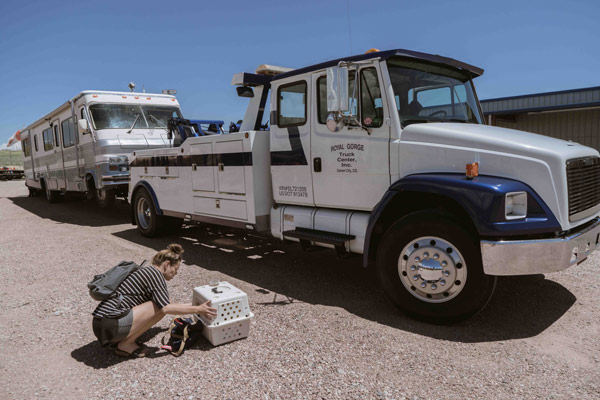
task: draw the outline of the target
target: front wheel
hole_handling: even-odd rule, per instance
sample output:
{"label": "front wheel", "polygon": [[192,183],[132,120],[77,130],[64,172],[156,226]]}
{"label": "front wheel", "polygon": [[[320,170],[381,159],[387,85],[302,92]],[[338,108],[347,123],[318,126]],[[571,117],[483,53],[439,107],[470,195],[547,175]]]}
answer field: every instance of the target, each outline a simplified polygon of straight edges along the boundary
{"label": "front wheel", "polygon": [[153,237],[157,235],[159,226],[159,217],[156,212],[154,205],[150,196],[146,190],[142,189],[137,192],[134,198],[133,202],[135,221],[138,229],[143,236],[149,237]]}
{"label": "front wheel", "polygon": [[96,202],[99,208],[105,209],[111,207],[115,202],[115,194],[114,190],[99,189],[97,190],[96,191]]}
{"label": "front wheel", "polygon": [[377,259],[377,272],[380,283],[387,297],[401,309],[414,318],[435,323],[451,323],[471,317],[484,308],[493,294],[497,277],[484,274],[478,244],[469,233],[449,217],[434,211],[413,213],[396,222],[385,234],[378,250]]}

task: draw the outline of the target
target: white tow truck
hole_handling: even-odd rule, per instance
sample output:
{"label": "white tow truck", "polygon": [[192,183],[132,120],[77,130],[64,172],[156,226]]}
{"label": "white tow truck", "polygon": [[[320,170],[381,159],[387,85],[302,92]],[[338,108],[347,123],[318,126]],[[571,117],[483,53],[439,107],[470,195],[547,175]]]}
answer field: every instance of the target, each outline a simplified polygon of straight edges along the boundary
{"label": "white tow truck", "polygon": [[[265,76],[274,69],[264,67],[255,74],[239,73],[232,79],[239,95],[251,99],[239,133],[189,138],[177,147],[133,152],[129,198],[132,208],[132,221],[144,236],[157,235],[185,219],[266,232],[279,239],[301,242],[302,246],[326,246],[340,253],[362,253],[364,266],[373,265],[386,296],[401,309],[417,318],[442,324],[470,317],[486,306],[494,290],[498,276],[556,272],[582,262],[598,246],[600,231],[600,157],[596,150],[574,143],[510,129],[486,126],[472,80],[484,72],[479,68],[450,58],[404,50],[377,51]],[[259,131],[269,89],[271,130]]]}

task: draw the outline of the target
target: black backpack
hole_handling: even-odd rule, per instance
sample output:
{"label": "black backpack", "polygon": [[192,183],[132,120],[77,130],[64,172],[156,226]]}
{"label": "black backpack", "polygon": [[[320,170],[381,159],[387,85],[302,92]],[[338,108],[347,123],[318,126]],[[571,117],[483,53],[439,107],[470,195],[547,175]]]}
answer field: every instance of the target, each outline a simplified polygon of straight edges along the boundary
{"label": "black backpack", "polygon": [[146,262],[145,260],[141,266],[131,261],[123,261],[102,274],[96,275],[94,277],[87,285],[89,289],[90,296],[95,300],[102,301],[112,298],[115,294],[115,292],[119,285],[131,274],[143,266]]}
{"label": "black backpack", "polygon": [[[202,334],[203,326],[201,322],[194,323],[191,318],[185,318],[177,317],[172,322],[168,330],[168,333],[161,340],[162,345],[161,348],[169,352],[176,357],[180,356],[186,350],[190,348],[197,343]],[[166,339],[169,334],[170,334],[168,341]]]}

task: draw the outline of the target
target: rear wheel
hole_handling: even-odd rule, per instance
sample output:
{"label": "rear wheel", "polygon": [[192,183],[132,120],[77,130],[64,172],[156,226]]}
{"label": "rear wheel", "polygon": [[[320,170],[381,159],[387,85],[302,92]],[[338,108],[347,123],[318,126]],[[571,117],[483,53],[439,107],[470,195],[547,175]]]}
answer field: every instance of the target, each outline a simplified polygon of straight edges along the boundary
{"label": "rear wheel", "polygon": [[49,204],[50,203],[55,203],[57,202],[59,197],[59,193],[56,191],[51,190],[48,186],[45,181],[42,181],[42,189],[44,190],[46,198]]}
{"label": "rear wheel", "polygon": [[469,233],[449,217],[433,211],[412,214],[398,221],[386,232],[378,250],[377,259],[377,272],[380,283],[387,297],[402,310],[417,319],[435,323],[450,323],[471,317],[484,308],[494,291],[497,277],[483,274],[480,250],[477,243]]}
{"label": "rear wheel", "polygon": [[142,189],[136,193],[133,204],[136,224],[138,229],[143,236],[150,237],[157,236],[159,225],[158,217],[152,200],[146,190]]}

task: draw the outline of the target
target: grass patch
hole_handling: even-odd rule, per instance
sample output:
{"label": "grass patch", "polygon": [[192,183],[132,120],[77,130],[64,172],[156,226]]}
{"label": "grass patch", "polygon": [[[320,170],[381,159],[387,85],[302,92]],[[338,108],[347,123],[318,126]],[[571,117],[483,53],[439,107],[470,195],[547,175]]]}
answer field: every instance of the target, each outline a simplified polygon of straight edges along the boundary
{"label": "grass patch", "polygon": [[23,167],[23,153],[20,151],[4,150],[0,150],[0,166],[18,166]]}

